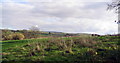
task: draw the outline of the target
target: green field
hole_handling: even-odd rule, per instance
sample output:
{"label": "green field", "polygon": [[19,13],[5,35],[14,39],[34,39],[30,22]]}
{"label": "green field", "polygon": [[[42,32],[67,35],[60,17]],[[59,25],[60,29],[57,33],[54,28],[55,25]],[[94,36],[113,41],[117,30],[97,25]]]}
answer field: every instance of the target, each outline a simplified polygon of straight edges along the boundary
{"label": "green field", "polygon": [[67,63],[73,62],[71,63],[79,62],[84,63],[103,62],[107,63],[112,62],[119,62],[120,52],[120,47],[119,43],[118,43],[120,39],[118,39],[118,37],[111,36],[107,37],[103,36],[104,37],[73,37],[55,38],[50,38],[34,39],[18,40],[14,40],[4,41],[0,42],[2,46],[2,59],[3,63],[10,62],[24,63],[29,61],[32,62],[52,62],[50,63],[57,62],[69,62]]}

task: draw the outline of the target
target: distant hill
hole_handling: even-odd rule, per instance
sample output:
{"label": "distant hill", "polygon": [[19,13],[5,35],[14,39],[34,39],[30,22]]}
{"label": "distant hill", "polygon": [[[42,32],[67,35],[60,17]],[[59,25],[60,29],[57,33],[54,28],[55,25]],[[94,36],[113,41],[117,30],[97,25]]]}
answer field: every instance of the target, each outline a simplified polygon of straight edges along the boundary
{"label": "distant hill", "polygon": [[50,33],[48,32],[53,33],[65,33],[63,32],[52,31],[41,31],[43,32],[47,32]]}

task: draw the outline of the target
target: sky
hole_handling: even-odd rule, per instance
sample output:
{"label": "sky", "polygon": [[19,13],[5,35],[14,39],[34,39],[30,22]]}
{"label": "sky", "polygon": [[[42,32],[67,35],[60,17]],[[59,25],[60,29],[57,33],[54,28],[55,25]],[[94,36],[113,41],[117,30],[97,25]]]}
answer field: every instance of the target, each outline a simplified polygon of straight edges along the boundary
{"label": "sky", "polygon": [[106,34],[113,34],[118,32],[118,25],[113,21],[117,20],[117,16],[114,12],[114,10],[110,11],[107,11],[107,3],[111,2],[110,1],[110,0],[90,0],[91,1],[83,0],[2,0],[0,3],[0,14],[1,12],[0,18],[2,18],[1,23],[2,21],[0,28],[5,29],[28,29],[32,26],[36,26],[37,27],[42,31],[55,31],[71,33],[89,33]]}

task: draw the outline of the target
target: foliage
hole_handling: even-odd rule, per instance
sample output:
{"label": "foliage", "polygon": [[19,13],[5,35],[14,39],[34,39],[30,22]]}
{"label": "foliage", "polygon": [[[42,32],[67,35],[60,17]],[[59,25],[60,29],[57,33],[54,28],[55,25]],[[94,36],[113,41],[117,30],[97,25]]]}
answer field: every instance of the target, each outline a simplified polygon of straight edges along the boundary
{"label": "foliage", "polygon": [[[14,36],[15,41],[17,39],[21,39],[17,36],[23,37],[24,34],[24,38],[27,39],[33,38],[37,38],[41,36],[40,33],[42,33],[38,31],[26,30],[9,30],[3,29],[2,32],[2,36],[3,40],[12,40],[11,36],[13,36],[17,35],[16,39]],[[14,35],[14,33],[15,33],[15,34]]]}
{"label": "foliage", "polygon": [[2,30],[2,37],[3,39],[1,40],[8,40],[12,39],[11,36],[7,36],[9,35],[13,33],[14,32],[9,31],[11,30],[6,29],[4,30]]}
{"label": "foliage", "polygon": [[[111,0],[113,1],[109,4],[108,5],[107,11],[108,10],[110,10],[115,9],[115,13],[119,13],[117,14],[120,15],[120,0]],[[116,20],[114,21],[118,23],[116,24],[120,24],[120,20],[116,21]]]}
{"label": "foliage", "polygon": [[118,12],[120,4],[120,0],[113,0],[109,5],[108,3],[108,8],[107,9],[109,10],[114,9]]}
{"label": "foliage", "polygon": [[4,37],[4,40],[23,40],[24,39],[24,35],[21,33],[12,33]]}
{"label": "foliage", "polygon": [[24,39],[24,35],[21,33],[14,33],[8,36],[12,36],[12,40],[23,40]]}
{"label": "foliage", "polygon": [[[2,36],[3,40],[6,40],[5,37],[13,33],[20,33],[24,35],[25,37],[25,39],[34,39],[32,38],[36,39],[35,38],[48,37],[52,36],[53,37],[62,37],[66,35],[66,33],[58,32],[44,32],[37,30],[32,29],[28,30],[10,30],[2,29]],[[69,34],[69,36],[76,36],[76,34]]]}
{"label": "foliage", "polygon": [[7,35],[9,36],[5,36],[4,39],[5,40],[12,40],[13,36],[12,38],[12,35]]}

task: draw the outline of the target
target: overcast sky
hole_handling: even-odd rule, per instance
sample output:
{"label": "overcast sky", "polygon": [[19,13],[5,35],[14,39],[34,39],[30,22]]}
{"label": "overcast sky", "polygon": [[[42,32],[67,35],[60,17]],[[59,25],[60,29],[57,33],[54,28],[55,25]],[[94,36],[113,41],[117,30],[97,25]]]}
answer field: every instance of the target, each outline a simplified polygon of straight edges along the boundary
{"label": "overcast sky", "polygon": [[89,0],[91,1],[83,0],[18,0],[3,0],[1,4],[0,5],[0,9],[2,9],[2,27],[0,27],[1,28],[18,29],[27,29],[31,27],[32,26],[37,26],[42,31],[58,31],[62,32],[77,33],[91,33],[106,34],[110,34],[117,33],[118,31],[118,25],[113,21],[117,20],[117,15],[113,12],[115,11],[106,11],[107,6],[107,2],[111,2],[108,0]]}

